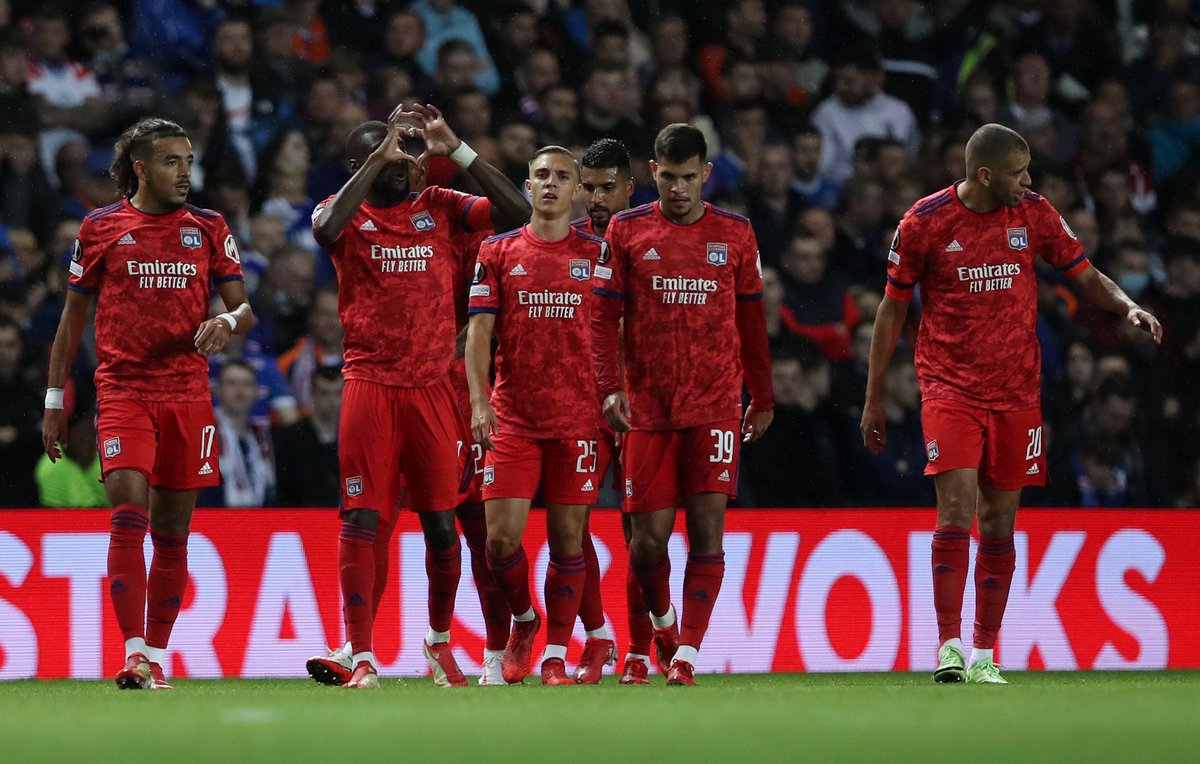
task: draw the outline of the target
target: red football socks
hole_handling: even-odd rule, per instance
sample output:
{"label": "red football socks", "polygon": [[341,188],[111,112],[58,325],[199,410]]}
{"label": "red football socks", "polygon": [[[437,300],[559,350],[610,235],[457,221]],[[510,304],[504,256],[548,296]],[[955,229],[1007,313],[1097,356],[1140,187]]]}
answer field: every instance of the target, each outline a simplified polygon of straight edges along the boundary
{"label": "red football socks", "polygon": [[375,562],[375,568],[372,607],[372,623],[377,617],[379,608],[388,583],[392,534],[394,529],[394,524],[388,522],[381,516],[377,527],[375,541],[372,548]]}
{"label": "red football socks", "polygon": [[188,580],[187,561],[188,535],[175,536],[151,530],[151,536],[154,549],[147,588],[146,629],[146,642],[149,647],[165,648],[182,604]]}
{"label": "red football socks", "polygon": [[631,561],[637,579],[641,586],[645,602],[650,613],[656,616],[665,616],[670,610],[670,573],[671,567],[669,555],[664,554],[660,559],[647,565],[635,560]]}
{"label": "red football socks", "polygon": [[994,649],[1006,606],[1015,565],[1015,549],[1012,535],[1002,539],[981,539],[977,552],[975,572],[976,596],[976,609],[974,639],[974,647],[981,649]]}
{"label": "red football socks", "polygon": [[355,653],[370,652],[372,648],[373,614],[373,601],[375,586],[376,559],[373,547],[377,534],[374,530],[343,522],[339,538],[338,561],[343,600],[343,611],[347,636]]}
{"label": "red football socks", "polygon": [[939,646],[950,639],[961,638],[961,620],[963,597],[968,572],[970,535],[967,529],[950,525],[936,527],[933,535],[931,556],[933,597],[939,632]]}
{"label": "red football socks", "polygon": [[600,587],[600,576],[599,563],[593,540],[589,531],[585,528],[582,539],[582,550],[586,573],[579,609],[579,617],[586,631],[594,631],[602,628],[606,625]]}
{"label": "red football socks", "polygon": [[569,644],[571,635],[578,612],[586,578],[586,567],[583,553],[562,556],[551,553],[545,583],[544,593],[547,618],[547,644],[565,646]]}
{"label": "red football socks", "polygon": [[147,580],[143,549],[144,538],[148,528],[148,517],[145,509],[131,504],[121,504],[114,508],[110,520],[110,542],[108,554],[108,583],[111,602],[124,639],[144,637]]}
{"label": "red football socks", "polygon": [[504,649],[508,640],[511,621],[507,603],[487,566],[486,541],[486,516],[482,504],[459,507],[456,513],[470,552],[472,575],[479,599],[486,632],[485,649],[499,651]]}
{"label": "red football socks", "polygon": [[685,570],[683,593],[683,611],[681,615],[680,636],[680,644],[699,649],[709,624],[710,618],[722,585],[725,570],[724,553],[704,554],[694,552],[689,554]]}
{"label": "red football socks", "polygon": [[532,606],[530,589],[528,579],[528,561],[523,547],[518,547],[516,551],[507,557],[500,558],[495,556],[489,548],[486,553],[487,565],[506,602],[510,612],[514,615],[521,615],[528,612]]}
{"label": "red football socks", "polygon": [[636,655],[649,655],[650,645],[653,634],[653,627],[651,623],[645,599],[632,562],[627,565],[626,587],[629,630],[629,653]]}
{"label": "red football socks", "polygon": [[426,549],[426,570],[428,578],[428,609],[430,626],[434,631],[447,632],[451,629],[457,590],[461,574],[461,544],[456,536],[453,546],[444,550]]}

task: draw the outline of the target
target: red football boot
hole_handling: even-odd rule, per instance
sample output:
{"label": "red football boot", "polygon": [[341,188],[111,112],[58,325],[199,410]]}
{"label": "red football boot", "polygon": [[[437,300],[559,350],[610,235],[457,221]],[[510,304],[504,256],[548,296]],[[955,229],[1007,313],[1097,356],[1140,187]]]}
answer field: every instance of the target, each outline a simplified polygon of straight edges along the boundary
{"label": "red football boot", "polygon": [[575,682],[579,684],[598,684],[601,680],[604,665],[614,665],[616,660],[616,646],[613,640],[593,638],[588,638],[578,663],[574,676]]}
{"label": "red football boot", "polygon": [[510,684],[522,682],[531,672],[531,656],[534,640],[541,623],[540,615],[535,612],[535,616],[533,620],[525,622],[518,621],[514,622],[506,647],[501,660],[504,681]]}
{"label": "red football boot", "polygon": [[166,679],[160,664],[151,662],[150,665],[150,671],[152,684],[151,688],[157,690],[172,690],[173,688]]}
{"label": "red football boot", "polygon": [[367,661],[361,661],[355,665],[351,678],[347,683],[342,686],[346,689],[379,689],[380,685],[378,676],[374,667]]}
{"label": "red football boot", "polygon": [[572,685],[576,683],[574,679],[567,674],[564,660],[557,658],[550,658],[543,662],[541,668],[541,681],[544,686],[551,686]]}
{"label": "red football boot", "polygon": [[667,685],[680,686],[697,686],[694,677],[694,667],[690,663],[680,660],[674,660],[671,665],[668,672],[666,681]]}
{"label": "red football boot", "polygon": [[352,667],[351,655],[340,648],[335,650],[330,650],[328,656],[313,656],[306,662],[306,668],[311,677],[319,683],[329,685],[343,685],[350,681],[353,672]]}
{"label": "red football boot", "polygon": [[646,663],[639,659],[628,658],[625,662],[623,674],[618,683],[622,685],[649,685],[648,672],[648,667]]}
{"label": "red football boot", "polygon": [[452,653],[448,642],[432,644],[423,642],[423,651],[431,670],[436,685],[442,687],[466,687],[468,683],[466,678],[461,671]]}
{"label": "red football boot", "polygon": [[124,667],[115,677],[115,682],[120,689],[151,689],[153,685],[151,674],[151,665],[146,656],[138,651],[128,657]]}
{"label": "red football boot", "polygon": [[655,653],[655,659],[659,672],[663,674],[667,673],[679,645],[679,639],[678,616],[671,626],[662,629],[654,628],[652,642]]}

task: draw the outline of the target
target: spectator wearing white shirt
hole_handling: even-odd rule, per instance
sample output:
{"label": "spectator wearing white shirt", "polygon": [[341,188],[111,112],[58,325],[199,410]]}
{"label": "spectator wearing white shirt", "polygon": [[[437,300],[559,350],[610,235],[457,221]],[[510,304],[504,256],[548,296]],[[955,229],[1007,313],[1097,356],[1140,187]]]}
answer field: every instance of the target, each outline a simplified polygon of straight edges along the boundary
{"label": "spectator wearing white shirt", "polygon": [[101,96],[101,89],[93,72],[84,65],[69,58],[67,52],[71,39],[71,32],[67,17],[61,8],[48,4],[37,11],[33,19],[32,50],[29,65],[28,91],[39,99],[39,112],[43,128],[39,136],[39,156],[50,180],[57,183],[54,171],[55,158],[61,146],[73,140],[87,141],[84,133],[105,124],[108,109]]}
{"label": "spectator wearing white shirt", "polygon": [[903,144],[908,152],[910,162],[916,161],[921,139],[920,130],[912,110],[904,101],[882,92],[884,73],[881,61],[874,52],[852,51],[834,68],[834,93],[819,104],[811,120],[822,133],[821,173],[842,183],[852,177],[855,146],[863,138],[891,138]]}

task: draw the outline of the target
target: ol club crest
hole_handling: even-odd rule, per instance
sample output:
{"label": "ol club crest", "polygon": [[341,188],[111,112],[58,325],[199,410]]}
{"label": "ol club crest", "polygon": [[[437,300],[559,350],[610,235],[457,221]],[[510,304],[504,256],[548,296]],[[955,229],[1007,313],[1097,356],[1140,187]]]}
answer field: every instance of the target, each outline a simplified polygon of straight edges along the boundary
{"label": "ol club crest", "polygon": [[707,244],[707,262],[712,265],[717,266],[722,266],[727,263],[728,251],[728,245],[724,243],[710,243]]}
{"label": "ol club crest", "polygon": [[180,229],[181,243],[185,248],[198,249],[202,246],[202,238],[200,229],[195,227],[183,227]]}
{"label": "ol club crest", "polygon": [[424,232],[429,231],[435,228],[435,221],[428,212],[420,212],[411,216],[410,219],[414,227],[417,231]]}
{"label": "ol club crest", "polygon": [[587,281],[590,279],[591,273],[590,261],[586,259],[571,259],[569,262],[569,275],[572,280]]}
{"label": "ol club crest", "polygon": [[1023,226],[1018,228],[1011,228],[1007,229],[1007,238],[1010,249],[1017,250],[1022,250],[1028,247],[1027,229]]}

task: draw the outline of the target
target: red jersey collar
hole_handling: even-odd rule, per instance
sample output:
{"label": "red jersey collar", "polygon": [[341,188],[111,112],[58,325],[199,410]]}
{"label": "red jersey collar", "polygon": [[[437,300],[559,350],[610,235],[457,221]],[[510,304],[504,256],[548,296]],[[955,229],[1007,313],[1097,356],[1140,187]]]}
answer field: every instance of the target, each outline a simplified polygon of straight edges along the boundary
{"label": "red jersey collar", "polygon": [[568,233],[563,237],[557,240],[551,241],[546,240],[539,237],[532,231],[531,224],[527,223],[521,227],[520,231],[523,238],[531,243],[544,248],[557,248],[566,245],[577,233],[574,227],[568,226]]}
{"label": "red jersey collar", "polygon": [[691,223],[687,224],[683,224],[672,221],[661,211],[661,198],[652,203],[653,208],[660,218],[668,224],[672,226],[685,229],[694,226],[703,221],[709,212],[710,206],[708,202],[702,201],[703,212],[701,216]]}

